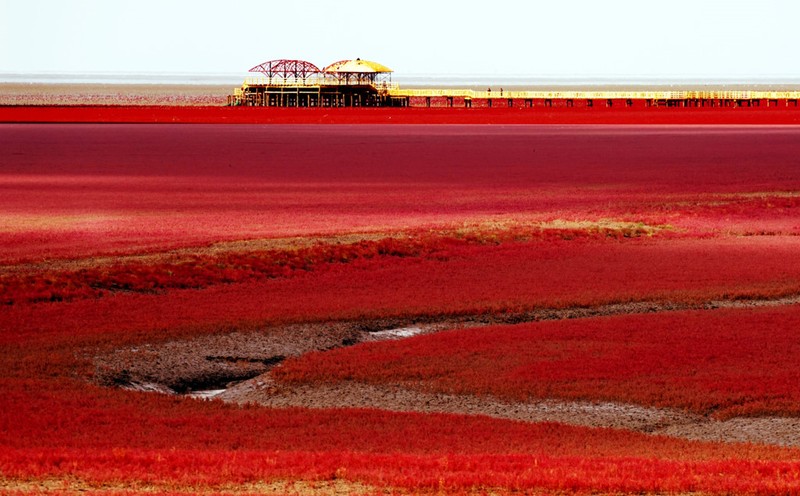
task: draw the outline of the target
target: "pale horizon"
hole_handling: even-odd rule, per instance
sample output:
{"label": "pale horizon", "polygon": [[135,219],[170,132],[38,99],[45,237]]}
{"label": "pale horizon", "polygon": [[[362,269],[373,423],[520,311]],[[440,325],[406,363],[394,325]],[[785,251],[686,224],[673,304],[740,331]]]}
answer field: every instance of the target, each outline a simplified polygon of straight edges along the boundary
{"label": "pale horizon", "polygon": [[[621,75],[551,75],[529,74],[467,74],[451,73],[437,74],[415,73],[402,74],[392,73],[393,82],[415,86],[429,84],[463,85],[502,84],[510,86],[533,86],[550,84],[569,85],[591,84],[602,85],[652,85],[656,86],[687,85],[707,86],[711,85],[800,86],[800,76],[726,76],[704,77],[685,75],[653,76]],[[130,85],[145,84],[218,85],[240,85],[245,78],[263,77],[259,73],[241,72],[161,72],[155,71],[127,72],[108,71],[78,72],[42,71],[29,73],[14,73],[0,72],[0,84],[89,84]]]}
{"label": "pale horizon", "polygon": [[601,2],[570,0],[516,4],[470,4],[455,1],[431,2],[412,0],[387,6],[359,0],[346,0],[336,3],[310,1],[301,5],[224,2],[218,0],[115,2],[96,0],[44,0],[34,5],[24,0],[0,1],[0,74],[212,74],[248,76],[248,69],[270,59],[305,59],[319,66],[350,57],[379,61],[393,69],[396,77],[429,75],[530,76],[540,78],[650,79],[707,81],[800,80],[800,62],[794,54],[800,40],[794,21],[800,14],[800,4],[787,0],[742,1],[676,0],[667,5],[620,0]]}

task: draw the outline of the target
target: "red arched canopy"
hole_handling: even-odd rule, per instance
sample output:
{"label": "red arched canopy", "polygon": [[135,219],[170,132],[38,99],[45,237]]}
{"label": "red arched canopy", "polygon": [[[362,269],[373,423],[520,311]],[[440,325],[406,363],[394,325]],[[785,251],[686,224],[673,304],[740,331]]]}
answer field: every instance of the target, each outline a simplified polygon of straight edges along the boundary
{"label": "red arched canopy", "polygon": [[249,72],[254,72],[261,73],[269,78],[296,79],[305,79],[311,76],[323,73],[318,67],[309,62],[301,60],[279,59],[262,63],[250,69]]}

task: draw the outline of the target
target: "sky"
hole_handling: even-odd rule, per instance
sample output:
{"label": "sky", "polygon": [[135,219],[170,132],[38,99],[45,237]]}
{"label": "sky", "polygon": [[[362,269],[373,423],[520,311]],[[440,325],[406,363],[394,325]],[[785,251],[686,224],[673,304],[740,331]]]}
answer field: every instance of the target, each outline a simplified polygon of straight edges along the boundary
{"label": "sky", "polygon": [[646,0],[482,0],[322,1],[202,0],[0,0],[0,73],[26,74],[45,73],[241,73],[269,59],[305,59],[321,67],[338,60],[358,57],[387,65],[398,74],[534,75],[541,77],[659,77],[699,79],[773,79],[800,78],[800,27],[800,0],[676,0],[655,2]]}

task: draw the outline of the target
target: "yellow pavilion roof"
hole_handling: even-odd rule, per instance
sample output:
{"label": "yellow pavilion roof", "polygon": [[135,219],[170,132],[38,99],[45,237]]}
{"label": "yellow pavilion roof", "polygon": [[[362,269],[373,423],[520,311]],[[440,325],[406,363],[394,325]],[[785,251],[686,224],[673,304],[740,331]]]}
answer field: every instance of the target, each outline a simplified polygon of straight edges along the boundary
{"label": "yellow pavilion roof", "polygon": [[334,73],[386,73],[393,72],[391,69],[379,63],[358,58],[353,60],[343,60],[329,65],[323,69],[323,72]]}

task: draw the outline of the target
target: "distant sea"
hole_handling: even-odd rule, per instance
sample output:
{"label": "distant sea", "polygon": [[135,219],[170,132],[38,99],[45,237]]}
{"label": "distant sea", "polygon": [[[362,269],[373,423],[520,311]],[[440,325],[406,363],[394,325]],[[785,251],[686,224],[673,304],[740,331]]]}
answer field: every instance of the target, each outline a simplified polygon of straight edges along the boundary
{"label": "distant sea", "polygon": [[222,73],[193,74],[187,73],[176,73],[172,74],[158,73],[31,73],[27,74],[13,73],[0,73],[0,83],[65,84],[142,84],[221,85],[240,85],[246,76],[251,78],[254,74]]}
{"label": "distant sea", "polygon": [[[534,86],[568,86],[589,87],[622,85],[627,86],[766,86],[771,87],[800,86],[800,76],[757,76],[722,78],[718,77],[628,76],[603,76],[599,77],[583,76],[503,75],[479,74],[411,74],[403,75],[393,74],[392,80],[402,86],[443,87],[472,87],[493,86],[497,87]],[[245,78],[259,76],[252,73],[127,73],[32,73],[28,74],[10,73],[0,73],[0,83],[65,84],[149,84],[216,85],[239,86]]]}

